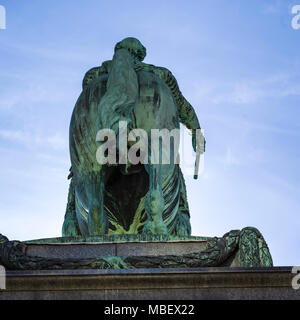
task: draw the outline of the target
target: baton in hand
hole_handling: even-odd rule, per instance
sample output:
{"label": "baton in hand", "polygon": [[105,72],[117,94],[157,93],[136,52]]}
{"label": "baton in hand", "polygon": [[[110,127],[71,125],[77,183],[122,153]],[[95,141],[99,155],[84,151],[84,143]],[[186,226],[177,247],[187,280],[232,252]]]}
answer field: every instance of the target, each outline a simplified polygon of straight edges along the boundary
{"label": "baton in hand", "polygon": [[195,162],[194,175],[194,179],[196,180],[198,179],[198,175],[200,160],[200,148],[197,147],[196,150],[196,158]]}
{"label": "baton in hand", "polygon": [[200,156],[205,150],[205,141],[204,139],[204,144],[202,152],[201,151],[201,145],[197,145],[199,144],[197,142],[201,140],[200,139],[199,135],[203,135],[202,134],[200,130],[196,133],[196,156],[194,172],[194,179],[196,180],[198,179],[198,175],[200,162]]}

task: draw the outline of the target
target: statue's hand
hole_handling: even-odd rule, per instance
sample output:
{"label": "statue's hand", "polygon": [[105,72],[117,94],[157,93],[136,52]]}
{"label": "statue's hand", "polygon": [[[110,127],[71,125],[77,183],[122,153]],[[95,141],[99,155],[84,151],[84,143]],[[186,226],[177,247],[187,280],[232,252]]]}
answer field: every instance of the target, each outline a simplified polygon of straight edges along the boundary
{"label": "statue's hand", "polygon": [[[205,152],[205,148],[206,142],[205,138],[200,129],[195,130],[194,128],[192,131],[192,143],[194,151],[197,152],[197,150],[199,150],[201,154]],[[198,130],[198,135],[197,133]]]}

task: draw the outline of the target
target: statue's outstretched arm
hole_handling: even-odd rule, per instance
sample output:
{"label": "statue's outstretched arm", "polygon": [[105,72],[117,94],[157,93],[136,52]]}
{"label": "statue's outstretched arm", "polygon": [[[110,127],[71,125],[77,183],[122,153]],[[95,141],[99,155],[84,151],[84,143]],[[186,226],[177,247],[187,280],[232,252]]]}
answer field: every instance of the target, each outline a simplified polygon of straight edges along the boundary
{"label": "statue's outstretched arm", "polygon": [[176,79],[170,71],[164,68],[164,75],[165,81],[168,85],[171,90],[176,102],[178,109],[180,121],[187,129],[191,130],[196,129],[200,129],[200,125],[198,119],[198,118],[193,107],[192,106],[185,98],[182,94],[180,90]]}
{"label": "statue's outstretched arm", "polygon": [[157,71],[162,76],[169,87],[175,99],[178,109],[180,122],[189,130],[191,131],[192,135],[192,142],[194,150],[196,151],[197,143],[201,153],[205,151],[205,146],[206,142],[204,137],[201,132],[199,138],[198,143],[196,138],[197,136],[197,129],[201,129],[198,118],[192,105],[185,99],[180,90],[176,79],[173,75],[168,69],[164,68],[158,68]]}

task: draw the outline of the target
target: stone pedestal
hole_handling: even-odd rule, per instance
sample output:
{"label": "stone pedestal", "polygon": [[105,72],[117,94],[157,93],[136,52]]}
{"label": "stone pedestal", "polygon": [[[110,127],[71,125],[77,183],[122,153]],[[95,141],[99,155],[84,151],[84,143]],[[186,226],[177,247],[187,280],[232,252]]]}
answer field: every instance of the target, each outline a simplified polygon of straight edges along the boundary
{"label": "stone pedestal", "polygon": [[[143,256],[153,256],[153,257],[169,255],[183,255],[195,252],[203,252],[207,247],[207,242],[213,238],[205,237],[188,237],[185,239],[174,239],[164,236],[152,237],[133,235],[135,236],[123,235],[116,238],[107,236],[93,237],[84,239],[68,241],[66,238],[57,238],[26,241],[26,256],[36,256],[47,259],[95,259],[99,257],[123,257],[130,256],[134,257]],[[237,251],[222,264],[222,266],[240,266],[237,255]]]}
{"label": "stone pedestal", "polygon": [[[3,236],[0,257],[7,269],[6,290],[0,291],[0,299],[101,299],[118,300],[122,299],[135,300],[154,299],[158,300],[167,299],[175,300],[198,299],[300,299],[300,290],[292,289],[292,267],[273,267],[270,260],[267,246],[258,232],[252,228],[248,228],[241,232],[233,230],[222,238],[192,237],[174,238],[167,236],[127,235],[101,236],[86,238],[58,238],[34,240],[22,242],[10,241]],[[202,263],[217,263],[217,267],[208,267]],[[244,239],[248,241],[244,246]]]}
{"label": "stone pedestal", "polygon": [[224,267],[212,268],[174,269],[147,269],[115,270],[93,270],[11,271],[7,272],[7,289],[0,292],[0,299],[68,299],[135,300],[153,299],[158,300],[215,299],[300,299],[300,290],[293,290],[291,284],[292,278],[291,267],[250,268]]}

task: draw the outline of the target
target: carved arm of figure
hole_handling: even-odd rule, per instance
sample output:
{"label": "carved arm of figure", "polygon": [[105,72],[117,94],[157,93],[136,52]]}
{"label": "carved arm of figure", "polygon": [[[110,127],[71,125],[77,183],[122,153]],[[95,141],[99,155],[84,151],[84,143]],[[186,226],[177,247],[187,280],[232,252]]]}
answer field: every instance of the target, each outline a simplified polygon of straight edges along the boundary
{"label": "carved arm of figure", "polygon": [[201,154],[205,152],[205,146],[206,142],[204,137],[201,131],[198,132],[198,140],[197,137],[197,129],[201,129],[197,116],[193,107],[185,98],[182,94],[180,90],[176,79],[170,71],[166,68],[156,67],[154,71],[156,73],[161,77],[170,88],[176,102],[178,109],[180,121],[192,134],[192,142],[194,151],[199,150]]}

